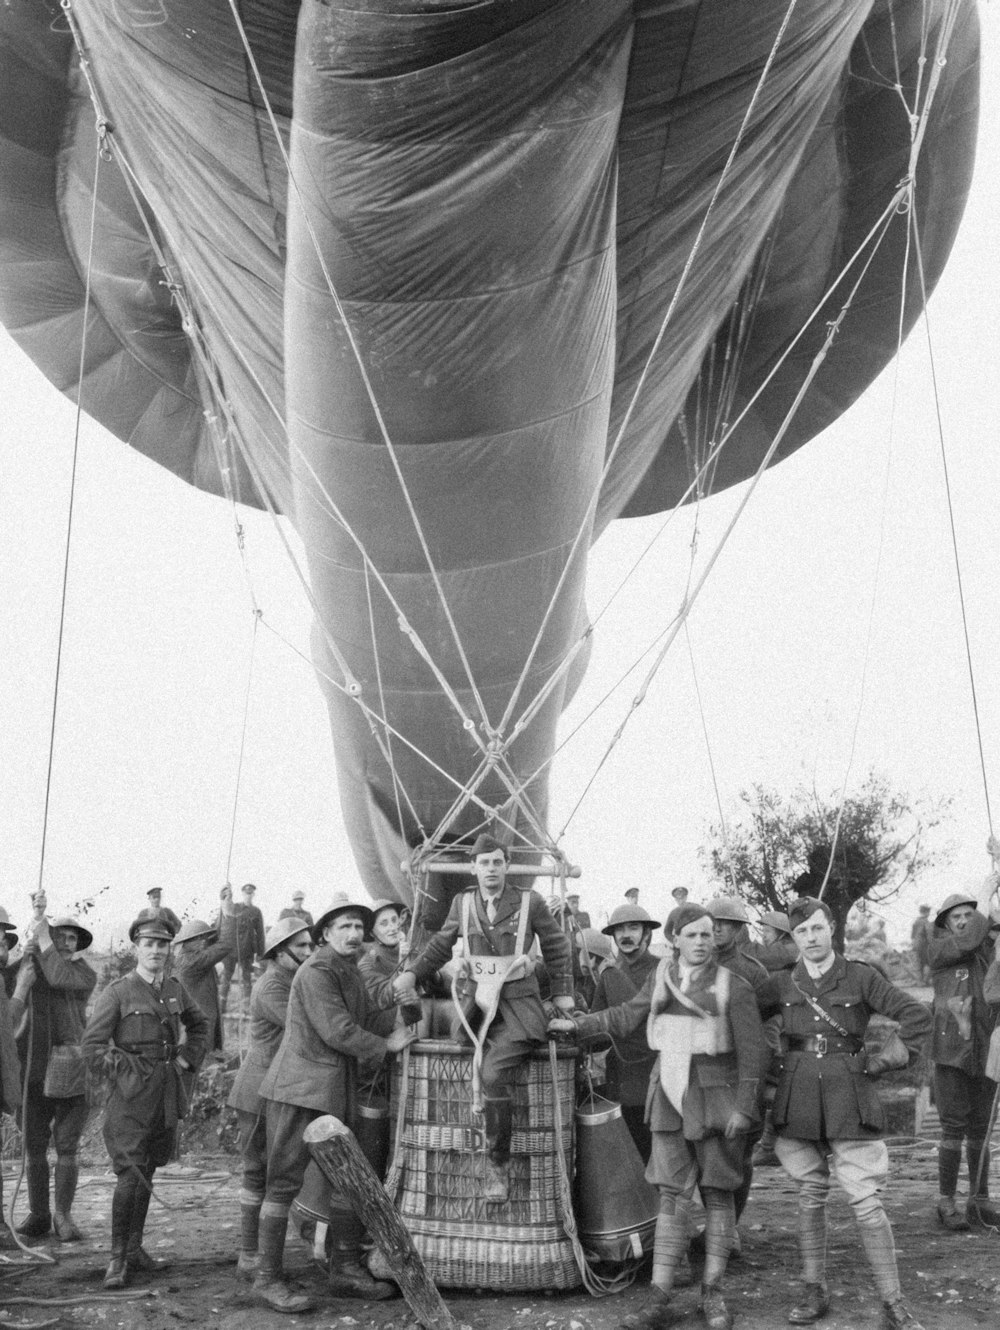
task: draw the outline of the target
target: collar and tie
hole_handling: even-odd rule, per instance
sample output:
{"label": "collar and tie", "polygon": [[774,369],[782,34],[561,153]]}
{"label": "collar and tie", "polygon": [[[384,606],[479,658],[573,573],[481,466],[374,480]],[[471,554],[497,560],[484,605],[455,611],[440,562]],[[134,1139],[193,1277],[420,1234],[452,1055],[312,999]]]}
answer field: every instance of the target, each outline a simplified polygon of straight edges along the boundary
{"label": "collar and tie", "polygon": [[495,922],[497,911],[497,898],[490,896],[486,902],[486,911],[488,919],[491,925]]}

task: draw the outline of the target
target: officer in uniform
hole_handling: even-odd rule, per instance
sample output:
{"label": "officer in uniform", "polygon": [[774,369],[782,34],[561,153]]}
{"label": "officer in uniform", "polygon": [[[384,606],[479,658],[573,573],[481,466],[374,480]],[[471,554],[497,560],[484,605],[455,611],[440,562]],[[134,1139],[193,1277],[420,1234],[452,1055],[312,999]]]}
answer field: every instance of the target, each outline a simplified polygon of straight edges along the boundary
{"label": "officer in uniform", "polygon": [[241,1214],[241,1241],[237,1269],[239,1276],[252,1279],[257,1273],[260,1210],[264,1199],[267,1167],[266,1104],[259,1096],[259,1088],[281,1042],[285,1029],[290,988],[297,969],[313,953],[311,932],[298,915],[290,915],[275,924],[266,935],[263,956],[267,967],[252,989],[250,1008],[250,1047],[233,1083],[227,1104],[237,1112],[240,1152],[242,1157]]}
{"label": "officer in uniform", "polygon": [[508,849],[489,834],[480,835],[472,848],[471,858],[478,885],[456,895],[443,928],[429,940],[418,958],[410,959],[393,984],[394,997],[401,1002],[412,1000],[416,984],[431,977],[448,961],[457,942],[463,937],[467,947],[465,965],[479,957],[501,962],[493,968],[503,980],[486,1037],[481,1069],[487,1154],[484,1199],[487,1204],[503,1203],[508,1199],[510,1148],[512,1132],[512,1080],[515,1069],[546,1039],[548,1021],[533,964],[525,954],[537,938],[547,970],[553,1006],[568,1013],[574,1009],[571,944],[537,891],[523,892],[507,884]]}
{"label": "officer in uniform", "polygon": [[137,969],[111,983],[98,997],[83,1037],[83,1052],[93,1070],[108,1077],[110,1089],[104,1113],[103,1134],[117,1180],[112,1202],[112,1254],[103,1285],[109,1289],[124,1288],[132,1271],[152,1272],[166,1267],[166,1263],[152,1258],[141,1246],[155,1168],[170,1161],[178,1122],[186,1114],[189,1090],[206,1051],[207,1023],[203,1012],[175,977],[163,977],[175,929],[154,910],[144,910],[130,926],[129,937],[136,949]]}
{"label": "officer in uniform", "polygon": [[781,1164],[798,1187],[798,1230],[806,1297],[788,1313],[790,1324],[810,1324],[825,1316],[830,1306],[826,1280],[826,1208],[832,1174],[848,1197],[882,1305],[882,1325],[888,1330],[900,1327],[921,1330],[901,1295],[892,1230],[880,1197],[888,1177],[888,1152],[881,1137],[887,1124],[874,1079],[889,1067],[877,1057],[865,1057],[864,1036],[872,1013],[879,1013],[899,1023],[899,1035],[912,1060],[919,1055],[932,1024],[929,1010],[863,962],[848,961],[833,950],[832,914],[821,900],[805,897],[792,901],[787,914],[801,958],[792,971],[777,972],[770,979],[781,1015],[783,1051],[774,1106],[776,1149]]}

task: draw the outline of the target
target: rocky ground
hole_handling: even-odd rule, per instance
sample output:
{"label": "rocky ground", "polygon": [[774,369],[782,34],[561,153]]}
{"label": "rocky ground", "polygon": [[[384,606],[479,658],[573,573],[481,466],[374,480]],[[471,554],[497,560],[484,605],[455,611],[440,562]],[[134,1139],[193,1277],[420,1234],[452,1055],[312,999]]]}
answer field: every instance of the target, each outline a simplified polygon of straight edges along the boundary
{"label": "rocky ground", "polygon": [[[408,1330],[412,1323],[402,1300],[368,1304],[325,1298],[323,1276],[302,1240],[290,1237],[286,1261],[294,1277],[321,1297],[320,1309],[301,1317],[284,1317],[254,1304],[247,1286],[236,1281],[234,1270],[238,1212],[232,1156],[188,1156],[185,1163],[201,1168],[198,1178],[159,1179],[147,1229],[149,1250],[174,1262],[168,1273],[138,1277],[125,1295],[102,1295],[101,1281],[106,1261],[113,1177],[98,1166],[84,1171],[76,1210],[87,1240],[71,1247],[45,1241],[35,1248],[33,1262],[0,1262],[0,1326],[105,1326],[119,1330],[172,1330],[187,1323],[222,1330],[275,1330],[276,1326],[313,1328],[369,1326],[384,1330]],[[1000,1234],[948,1235],[936,1226],[934,1213],[936,1158],[932,1135],[891,1145],[892,1179],[887,1200],[896,1235],[904,1288],[926,1330],[959,1330],[1000,1325]],[[762,1330],[781,1325],[797,1293],[794,1192],[779,1169],[760,1170],[742,1226],[744,1255],[731,1265],[726,1287],[738,1330]],[[456,1322],[480,1330],[613,1330],[645,1294],[643,1278],[625,1293],[596,1301],[581,1290],[549,1296],[535,1294],[477,1295],[474,1290],[442,1290]],[[831,1205],[830,1266],[833,1306],[825,1324],[832,1330],[851,1330],[879,1324],[878,1308],[845,1203],[836,1196]],[[702,1326],[694,1289],[678,1293],[678,1326]],[[6,1193],[14,1184],[7,1170]]]}

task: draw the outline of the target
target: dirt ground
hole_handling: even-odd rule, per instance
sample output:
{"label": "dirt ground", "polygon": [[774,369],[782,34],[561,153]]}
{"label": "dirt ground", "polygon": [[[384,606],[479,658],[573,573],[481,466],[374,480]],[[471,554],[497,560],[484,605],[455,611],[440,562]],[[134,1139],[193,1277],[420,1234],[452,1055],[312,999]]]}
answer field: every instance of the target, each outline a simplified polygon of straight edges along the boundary
{"label": "dirt ground", "polygon": [[[0,1327],[17,1325],[100,1326],[115,1330],[173,1330],[186,1324],[230,1330],[271,1330],[275,1327],[376,1327],[380,1330],[411,1330],[412,1322],[403,1300],[370,1304],[334,1299],[324,1293],[324,1278],[301,1239],[290,1236],[285,1260],[292,1277],[321,1298],[317,1311],[291,1318],[254,1305],[248,1287],[235,1279],[234,1265],[238,1234],[237,1182],[233,1156],[188,1157],[184,1163],[200,1167],[200,1177],[158,1180],[147,1228],[147,1246],[153,1254],[173,1260],[169,1272],[136,1278],[124,1295],[101,1294],[101,1280],[108,1256],[109,1216],[113,1177],[99,1167],[84,1171],[75,1211],[87,1240],[71,1247],[43,1241],[34,1250],[55,1262],[0,1261]],[[887,1202],[898,1245],[904,1290],[926,1330],[1000,1326],[1000,1234],[948,1235],[935,1225],[936,1157],[933,1138],[890,1144],[892,1175]],[[744,1256],[731,1264],[726,1287],[738,1330],[763,1330],[782,1325],[797,1294],[794,1191],[779,1169],[760,1170],[741,1226]],[[560,1294],[477,1295],[474,1290],[441,1290],[456,1321],[477,1330],[613,1330],[644,1296],[647,1273],[628,1292],[595,1300],[582,1289]],[[879,1311],[846,1204],[835,1196],[830,1211],[831,1312],[823,1324],[833,1330],[851,1330],[879,1324]],[[678,1326],[702,1327],[694,1288],[678,1292]],[[8,1198],[15,1179],[8,1175],[4,1185]]]}

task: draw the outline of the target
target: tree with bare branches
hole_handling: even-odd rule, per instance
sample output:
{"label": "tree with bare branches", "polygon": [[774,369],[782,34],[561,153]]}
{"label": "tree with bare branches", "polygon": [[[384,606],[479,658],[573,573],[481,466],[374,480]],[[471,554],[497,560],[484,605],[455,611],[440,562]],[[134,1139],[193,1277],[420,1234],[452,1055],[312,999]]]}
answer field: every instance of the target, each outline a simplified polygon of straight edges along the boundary
{"label": "tree with bare branches", "polygon": [[823,797],[814,787],[800,786],[787,796],[757,783],[740,792],[741,811],[733,819],[710,826],[700,856],[710,874],[734,894],[763,909],[784,910],[788,900],[802,894],[820,897],[829,905],[836,921],[836,947],[843,947],[845,919],[852,905],[861,900],[884,901],[950,856],[948,850],[929,847],[926,834],[947,820],[952,798],[911,797],[893,789],[885,777],[871,770],[857,790],[841,799],[838,793]]}

